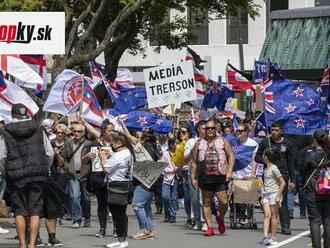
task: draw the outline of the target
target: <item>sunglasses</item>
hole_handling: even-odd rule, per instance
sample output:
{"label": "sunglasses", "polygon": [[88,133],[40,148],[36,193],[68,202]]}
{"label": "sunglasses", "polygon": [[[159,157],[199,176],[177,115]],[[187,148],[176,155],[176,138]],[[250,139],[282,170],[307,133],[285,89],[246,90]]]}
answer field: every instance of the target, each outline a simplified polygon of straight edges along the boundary
{"label": "sunglasses", "polygon": [[184,130],[180,130],[180,133],[188,133],[188,131]]}
{"label": "sunglasses", "polygon": [[64,134],[64,132],[56,132],[56,134]]}
{"label": "sunglasses", "polygon": [[77,133],[82,133],[84,131],[80,130],[75,130],[72,132]]}
{"label": "sunglasses", "polygon": [[215,130],[217,128],[213,127],[205,127],[205,130]]}

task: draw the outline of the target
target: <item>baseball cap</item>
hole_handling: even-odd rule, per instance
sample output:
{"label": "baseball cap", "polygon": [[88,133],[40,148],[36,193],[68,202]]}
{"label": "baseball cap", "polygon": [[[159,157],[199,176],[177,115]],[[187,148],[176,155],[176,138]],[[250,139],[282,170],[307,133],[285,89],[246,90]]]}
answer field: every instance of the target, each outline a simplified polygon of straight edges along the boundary
{"label": "baseball cap", "polygon": [[11,115],[12,113],[12,118],[21,119],[27,119],[29,118],[28,114],[28,110],[26,106],[20,103],[16,104],[13,104],[12,107]]}

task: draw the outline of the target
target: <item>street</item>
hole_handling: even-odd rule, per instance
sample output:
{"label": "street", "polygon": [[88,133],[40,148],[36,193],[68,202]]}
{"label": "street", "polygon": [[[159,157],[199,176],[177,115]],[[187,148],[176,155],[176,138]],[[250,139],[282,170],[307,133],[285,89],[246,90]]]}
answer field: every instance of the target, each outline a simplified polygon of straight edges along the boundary
{"label": "street", "polygon": [[[204,237],[202,232],[190,230],[186,230],[184,226],[185,221],[184,212],[181,204],[175,224],[163,223],[164,215],[154,215],[155,225],[155,230],[157,234],[157,238],[153,240],[133,240],[132,236],[138,229],[138,225],[137,220],[130,206],[128,207],[129,221],[129,234],[128,242],[130,247],[143,248],[159,248],[178,247],[201,248],[212,247],[231,248],[238,247],[250,248],[263,247],[258,243],[262,236],[262,215],[260,209],[255,209],[255,213],[258,223],[258,230],[233,230],[229,229],[229,219],[226,217],[226,235],[220,237],[217,231],[215,237]],[[99,228],[96,213],[96,202],[93,202],[92,213],[92,227],[88,228],[72,229],[70,221],[63,221],[63,225],[58,226],[57,234],[57,238],[62,241],[63,247],[76,248],[105,247],[105,245],[116,240],[112,236],[112,223],[108,224],[107,236],[103,239],[94,237]],[[291,221],[292,229],[292,236],[278,235],[278,240],[280,244],[272,247],[295,248],[300,248],[311,247],[308,234],[289,243],[282,245],[281,241],[289,239],[308,230],[308,220],[297,218]],[[10,229],[10,233],[5,235],[0,235],[0,248],[10,248],[17,247],[18,241],[14,239],[16,232],[12,227],[13,219],[0,219],[0,225],[1,227]],[[42,220],[41,237],[44,242],[47,242],[48,238],[45,227],[44,222]],[[296,214],[300,211],[296,208]]]}

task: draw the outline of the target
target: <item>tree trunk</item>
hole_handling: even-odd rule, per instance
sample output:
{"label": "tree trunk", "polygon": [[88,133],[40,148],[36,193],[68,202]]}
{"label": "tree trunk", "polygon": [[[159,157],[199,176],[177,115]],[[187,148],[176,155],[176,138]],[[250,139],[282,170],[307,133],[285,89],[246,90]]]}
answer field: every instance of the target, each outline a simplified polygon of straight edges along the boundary
{"label": "tree trunk", "polygon": [[52,72],[51,79],[52,85],[54,82],[56,77],[65,69],[66,69],[66,56],[55,55],[53,56],[54,62],[52,68]]}

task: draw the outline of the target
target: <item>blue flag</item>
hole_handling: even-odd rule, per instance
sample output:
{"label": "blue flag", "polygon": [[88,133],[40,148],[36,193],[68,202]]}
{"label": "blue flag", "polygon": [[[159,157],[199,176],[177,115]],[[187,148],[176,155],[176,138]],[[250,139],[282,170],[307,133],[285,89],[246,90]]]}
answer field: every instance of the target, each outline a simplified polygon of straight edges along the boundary
{"label": "blue flag", "polygon": [[115,110],[121,114],[126,114],[130,112],[138,109],[146,105],[147,105],[147,101],[145,88],[138,87],[140,88],[137,88],[127,89],[122,91],[114,106]]}
{"label": "blue flag", "polygon": [[236,152],[239,145],[239,143],[237,135],[234,133],[230,133],[232,134],[225,134],[224,137],[229,143],[230,144],[233,151],[234,152]]}
{"label": "blue flag", "polygon": [[263,81],[267,79],[267,70],[268,62],[266,61],[255,61],[254,64],[254,69],[253,80],[254,84],[258,84]]}
{"label": "blue flag", "polygon": [[141,131],[146,128],[150,128],[154,129],[156,134],[165,134],[171,132],[172,128],[172,122],[168,120],[161,119],[155,114],[145,111],[133,111],[128,113],[127,119],[125,121],[125,125],[130,129],[134,130]]}
{"label": "blue flag", "polygon": [[235,153],[235,160],[234,167],[233,171],[238,171],[243,169],[249,165],[251,163],[253,154],[256,148],[256,146],[251,146],[239,145]]}
{"label": "blue flag", "polygon": [[269,81],[264,91],[265,107],[265,119],[268,127],[271,127],[272,122],[277,121],[281,122],[283,126],[283,130],[285,134],[310,135],[317,129],[325,129],[327,121],[326,110],[326,106],[321,100],[319,94],[313,89],[302,83],[295,83],[290,80],[284,79],[274,80]]}
{"label": "blue flag", "polygon": [[209,88],[206,93],[203,100],[202,107],[205,108],[212,108],[216,107],[219,111],[224,111],[225,105],[227,101],[228,98],[233,97],[234,97],[234,92],[228,88],[224,86],[222,86],[216,82],[209,80],[208,84]]}

